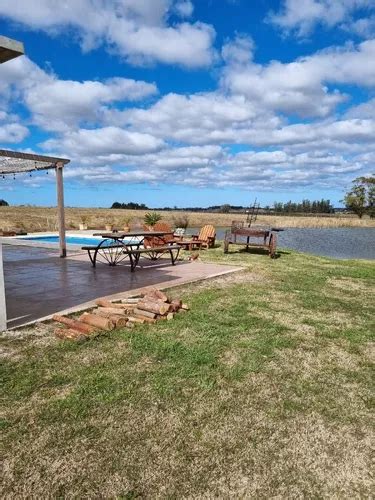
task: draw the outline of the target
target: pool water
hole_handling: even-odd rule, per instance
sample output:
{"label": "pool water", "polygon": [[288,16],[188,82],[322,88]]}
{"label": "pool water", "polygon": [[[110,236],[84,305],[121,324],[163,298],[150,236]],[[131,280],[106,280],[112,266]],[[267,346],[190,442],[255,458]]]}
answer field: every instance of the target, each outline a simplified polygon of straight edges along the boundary
{"label": "pool water", "polygon": [[[103,238],[97,238],[74,236],[66,236],[66,243],[68,244],[84,246],[89,245],[97,245],[103,241]],[[59,236],[37,236],[31,237],[27,237],[17,238],[17,239],[33,241],[44,243],[54,243],[59,244]],[[126,243],[134,242],[134,240],[128,239],[130,240],[124,240],[125,244]]]}

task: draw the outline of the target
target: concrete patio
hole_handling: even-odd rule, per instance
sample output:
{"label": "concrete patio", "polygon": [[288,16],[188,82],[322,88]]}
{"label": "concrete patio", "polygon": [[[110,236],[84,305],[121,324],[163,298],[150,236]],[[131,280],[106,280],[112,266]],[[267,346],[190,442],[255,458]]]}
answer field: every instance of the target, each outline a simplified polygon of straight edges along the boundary
{"label": "concrete patio", "polygon": [[155,262],[142,258],[142,265],[132,274],[128,265],[112,267],[103,264],[93,268],[88,260],[87,253],[78,252],[72,253],[65,259],[61,259],[57,250],[23,246],[3,245],[4,259],[5,288],[8,320],[8,328],[17,327],[61,311],[82,309],[89,306],[96,298],[116,295],[138,290],[150,285],[165,288],[225,274],[239,270],[239,267],[198,262],[179,261],[174,267],[167,258]]}

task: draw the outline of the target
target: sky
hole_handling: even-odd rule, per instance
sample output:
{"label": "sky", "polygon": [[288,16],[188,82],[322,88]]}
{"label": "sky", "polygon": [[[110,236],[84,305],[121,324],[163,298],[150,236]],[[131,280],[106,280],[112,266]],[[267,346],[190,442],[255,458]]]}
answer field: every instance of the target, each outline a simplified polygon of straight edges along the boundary
{"label": "sky", "polygon": [[[108,207],[115,201],[144,203],[151,207],[175,206],[180,207],[229,204],[250,206],[256,199],[264,206],[279,201],[326,198],[338,207],[353,178],[375,172],[375,0],[33,0],[0,0],[0,34],[24,42],[26,55],[0,65],[0,148],[69,158],[71,162],[64,170],[66,206]],[[24,174],[0,180],[0,196],[11,204],[54,205],[56,197],[54,177],[41,172],[33,175]]]}

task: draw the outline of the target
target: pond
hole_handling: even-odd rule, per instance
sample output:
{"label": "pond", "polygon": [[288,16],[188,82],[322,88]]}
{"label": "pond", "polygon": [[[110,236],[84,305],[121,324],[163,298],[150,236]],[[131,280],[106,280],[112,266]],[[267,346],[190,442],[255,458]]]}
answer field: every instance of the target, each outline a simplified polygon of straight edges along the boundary
{"label": "pond", "polygon": [[[284,231],[278,233],[278,247],[288,248],[317,255],[337,258],[342,259],[375,259],[375,227],[373,228],[288,228]],[[217,228],[217,239],[223,240],[226,228]],[[188,233],[197,233],[197,230],[188,230]]]}

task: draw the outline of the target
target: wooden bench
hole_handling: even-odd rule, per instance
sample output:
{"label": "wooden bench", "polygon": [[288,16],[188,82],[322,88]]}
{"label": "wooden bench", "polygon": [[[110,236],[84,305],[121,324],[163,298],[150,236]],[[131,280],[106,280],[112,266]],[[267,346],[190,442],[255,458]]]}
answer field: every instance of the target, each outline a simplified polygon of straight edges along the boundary
{"label": "wooden bench", "polygon": [[96,246],[84,246],[80,249],[87,251],[93,267],[96,267],[96,263],[98,255],[102,257],[111,266],[115,266],[127,258],[129,258],[131,266],[131,271],[134,271],[139,262],[141,255],[144,255],[152,260],[156,260],[162,256],[169,253],[172,265],[174,265],[178,257],[181,247],[177,245],[170,245],[156,246],[145,248],[140,248],[140,244],[127,245],[119,243],[108,245],[103,245],[102,243]]}
{"label": "wooden bench", "polygon": [[146,248],[130,249],[127,253],[129,257],[131,265],[131,271],[134,271],[138,263],[142,254],[152,260],[156,260],[165,254],[169,253],[171,260],[172,265],[174,266],[179,254],[181,247],[178,245],[165,245],[163,246],[157,246]]}

